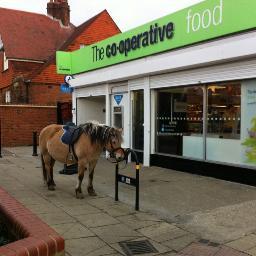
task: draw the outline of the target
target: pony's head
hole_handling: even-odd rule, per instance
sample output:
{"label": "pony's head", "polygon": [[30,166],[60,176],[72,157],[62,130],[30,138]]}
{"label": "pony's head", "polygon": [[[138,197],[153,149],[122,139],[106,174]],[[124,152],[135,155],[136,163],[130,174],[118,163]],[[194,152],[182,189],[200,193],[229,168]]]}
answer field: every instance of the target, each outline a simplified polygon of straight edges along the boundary
{"label": "pony's head", "polygon": [[105,145],[106,150],[110,152],[111,156],[115,158],[118,161],[124,158],[124,151],[121,146],[123,140],[122,137],[122,129],[118,129],[113,127],[109,127],[109,134],[107,142]]}
{"label": "pony's head", "polygon": [[124,158],[124,151],[121,147],[122,141],[123,141],[122,136],[122,129],[120,129],[104,125],[94,121],[90,121],[82,125],[83,130],[90,138],[92,143],[98,143],[108,151],[109,151],[112,156],[118,160],[119,159]]}

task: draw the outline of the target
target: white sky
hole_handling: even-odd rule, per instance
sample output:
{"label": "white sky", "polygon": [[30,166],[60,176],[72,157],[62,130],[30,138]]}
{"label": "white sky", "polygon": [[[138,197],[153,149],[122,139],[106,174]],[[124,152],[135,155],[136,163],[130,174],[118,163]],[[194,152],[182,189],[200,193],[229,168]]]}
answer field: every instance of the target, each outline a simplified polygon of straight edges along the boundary
{"label": "white sky", "polygon": [[[144,24],[148,22],[189,6],[203,1],[205,0],[125,0],[68,0],[71,11],[71,22],[77,26],[103,10],[107,9],[113,19],[123,32]],[[48,0],[0,0],[0,7],[22,10],[32,12],[47,14],[46,8]]]}

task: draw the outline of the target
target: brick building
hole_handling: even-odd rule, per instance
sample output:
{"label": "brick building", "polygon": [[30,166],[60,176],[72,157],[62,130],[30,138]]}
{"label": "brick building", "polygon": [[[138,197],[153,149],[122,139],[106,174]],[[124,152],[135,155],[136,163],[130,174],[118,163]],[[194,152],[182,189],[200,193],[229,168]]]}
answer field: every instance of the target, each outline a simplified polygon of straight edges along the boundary
{"label": "brick building", "polygon": [[[67,0],[51,0],[47,4],[47,15],[2,8],[0,8],[0,111],[2,121],[2,125],[9,123],[6,120],[11,118],[10,115],[5,116],[5,109],[12,107],[18,108],[20,105],[44,107],[48,106],[56,108],[56,121],[63,123],[70,120],[71,116],[71,94],[67,94],[60,91],[60,85],[63,81],[64,77],[56,73],[55,52],[59,50],[72,51],[99,41],[121,32],[106,10],[103,11],[77,27],[70,23],[70,9]],[[10,121],[15,127],[21,122],[22,114],[18,119]],[[45,117],[41,127],[53,121],[52,116],[48,121]],[[4,144],[9,145],[8,140],[4,135]],[[40,108],[38,108],[38,115],[41,115]]]}

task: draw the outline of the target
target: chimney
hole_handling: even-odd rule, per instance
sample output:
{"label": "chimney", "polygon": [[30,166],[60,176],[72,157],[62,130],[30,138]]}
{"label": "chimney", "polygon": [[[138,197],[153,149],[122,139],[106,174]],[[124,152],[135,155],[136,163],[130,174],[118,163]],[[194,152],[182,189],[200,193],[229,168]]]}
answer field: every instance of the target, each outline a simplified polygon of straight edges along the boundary
{"label": "chimney", "polygon": [[64,26],[69,26],[70,22],[70,8],[68,4],[67,0],[49,0],[51,1],[47,3],[47,15],[53,18],[54,19],[60,20]]}

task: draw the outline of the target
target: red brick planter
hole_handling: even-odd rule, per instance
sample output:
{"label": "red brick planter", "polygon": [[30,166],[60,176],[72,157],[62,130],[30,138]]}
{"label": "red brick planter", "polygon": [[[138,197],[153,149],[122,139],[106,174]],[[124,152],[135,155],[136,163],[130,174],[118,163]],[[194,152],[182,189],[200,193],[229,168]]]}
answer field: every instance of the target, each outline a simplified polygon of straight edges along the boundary
{"label": "red brick planter", "polygon": [[18,238],[19,240],[8,244],[4,246],[0,247],[0,256],[5,256],[60,256],[64,255],[64,239],[58,235],[55,231],[42,221],[35,215],[31,211],[27,209],[15,199],[9,195],[6,191],[0,188],[0,214],[6,219],[8,226],[11,230]]}

